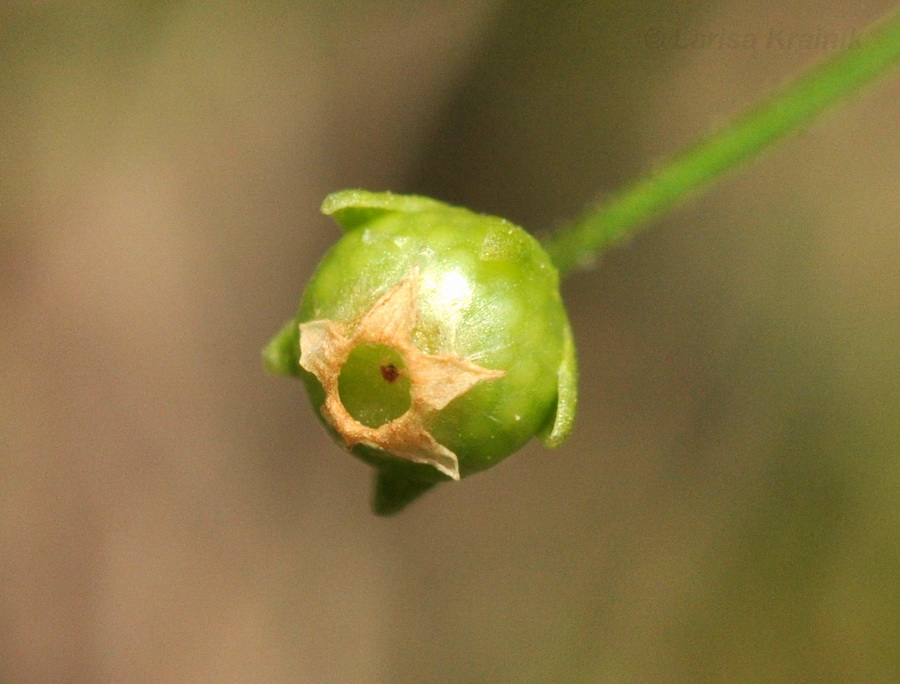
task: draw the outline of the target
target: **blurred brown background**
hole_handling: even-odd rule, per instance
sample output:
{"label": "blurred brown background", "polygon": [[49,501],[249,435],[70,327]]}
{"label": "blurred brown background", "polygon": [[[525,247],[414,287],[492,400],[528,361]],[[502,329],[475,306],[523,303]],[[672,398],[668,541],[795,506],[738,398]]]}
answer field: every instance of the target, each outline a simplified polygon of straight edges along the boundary
{"label": "blurred brown background", "polygon": [[263,374],[258,350],[293,311],[314,264],[339,232],[316,210],[327,191],[353,186],[430,194],[545,231],[706,132],[859,32],[893,5],[890,1],[622,3],[394,1],[382,3],[5,2],[0,17],[0,682],[582,683],[589,682],[900,682],[900,161],[897,74],[724,182],[565,284],[582,359],[582,408],[573,440],[554,452],[534,445],[488,473],[434,491],[395,519],[369,514],[370,471],[328,442],[297,383]]}

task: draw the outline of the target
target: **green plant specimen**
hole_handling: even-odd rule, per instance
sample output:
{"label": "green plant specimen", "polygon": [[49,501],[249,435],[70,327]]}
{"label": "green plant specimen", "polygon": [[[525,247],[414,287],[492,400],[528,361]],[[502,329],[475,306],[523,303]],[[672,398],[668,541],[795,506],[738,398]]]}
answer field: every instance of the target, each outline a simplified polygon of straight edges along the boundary
{"label": "green plant specimen", "polygon": [[297,318],[289,322],[265,351],[269,370],[301,377],[326,428],[353,453],[379,470],[375,507],[381,514],[396,511],[410,498],[441,481],[456,480],[494,465],[537,435],[548,445],[558,445],[569,433],[575,413],[576,371],[571,331],[559,292],[559,275],[539,243],[525,231],[503,219],[480,215],[426,198],[356,190],[333,193],[322,206],[347,232],[326,255],[306,289]]}
{"label": "green plant specimen", "polygon": [[854,47],[817,66],[781,92],[741,116],[720,131],[547,238],[543,247],[523,230],[502,219],[478,214],[428,198],[353,190],[330,194],[321,208],[343,227],[346,235],[328,252],[308,285],[299,310],[263,351],[269,371],[302,378],[319,417],[333,437],[377,470],[374,508],[378,514],[393,514],[438,482],[457,480],[495,465],[537,435],[549,446],[559,445],[571,431],[576,405],[576,360],[570,327],[559,293],[559,275],[591,260],[691,194],[811,120],[887,70],[900,59],[900,15],[891,16]]}

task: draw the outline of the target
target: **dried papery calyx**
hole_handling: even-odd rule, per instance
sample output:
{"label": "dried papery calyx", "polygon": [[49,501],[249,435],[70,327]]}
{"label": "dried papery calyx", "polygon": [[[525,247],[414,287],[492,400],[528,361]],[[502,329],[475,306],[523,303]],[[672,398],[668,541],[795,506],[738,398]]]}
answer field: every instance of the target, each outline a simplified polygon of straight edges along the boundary
{"label": "dried papery calyx", "polygon": [[536,239],[504,219],[481,215],[427,198],[357,191],[333,193],[324,201],[323,212],[332,215],[347,232],[323,259],[307,287],[297,316],[268,344],[264,356],[270,371],[302,378],[322,423],[340,443],[378,470],[374,507],[381,514],[394,513],[435,483],[459,479],[494,465],[537,435],[552,447],[564,440],[571,428],[576,402],[576,361],[570,328],[560,296],[558,274]]}

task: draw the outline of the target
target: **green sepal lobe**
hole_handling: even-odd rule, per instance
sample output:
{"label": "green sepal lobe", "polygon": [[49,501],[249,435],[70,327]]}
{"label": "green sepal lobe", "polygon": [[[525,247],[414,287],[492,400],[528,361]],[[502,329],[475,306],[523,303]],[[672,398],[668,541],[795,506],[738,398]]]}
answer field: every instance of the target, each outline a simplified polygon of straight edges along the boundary
{"label": "green sepal lobe", "polygon": [[576,352],[571,326],[567,324],[565,330],[563,357],[558,372],[558,380],[557,401],[554,419],[538,436],[547,447],[556,447],[563,443],[569,436],[572,430],[577,408],[577,381],[578,377]]}
{"label": "green sepal lobe", "polygon": [[452,209],[450,205],[424,196],[408,195],[399,195],[388,192],[373,192],[357,189],[336,191],[328,195],[322,203],[321,212],[334,218],[344,230],[348,232],[368,223],[382,215],[391,212],[408,213]]}
{"label": "green sepal lobe", "polygon": [[286,323],[264,348],[262,353],[264,365],[269,373],[290,377],[301,377],[302,370],[299,364],[299,329],[297,321],[293,319]]}

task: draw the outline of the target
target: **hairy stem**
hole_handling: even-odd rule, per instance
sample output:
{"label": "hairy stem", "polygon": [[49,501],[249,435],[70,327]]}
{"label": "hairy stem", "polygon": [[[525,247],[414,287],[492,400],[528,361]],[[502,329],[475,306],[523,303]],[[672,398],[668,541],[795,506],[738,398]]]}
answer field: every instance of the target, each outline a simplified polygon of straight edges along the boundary
{"label": "hairy stem", "polygon": [[549,255],[562,274],[588,263],[606,249],[628,237],[673,206],[790,133],[800,130],[820,114],[848,97],[900,61],[900,12],[895,12],[877,25],[857,44],[819,64],[769,99],[745,112],[724,128],[615,194],[605,202],[589,209],[569,226],[561,228],[547,237],[544,243]]}

